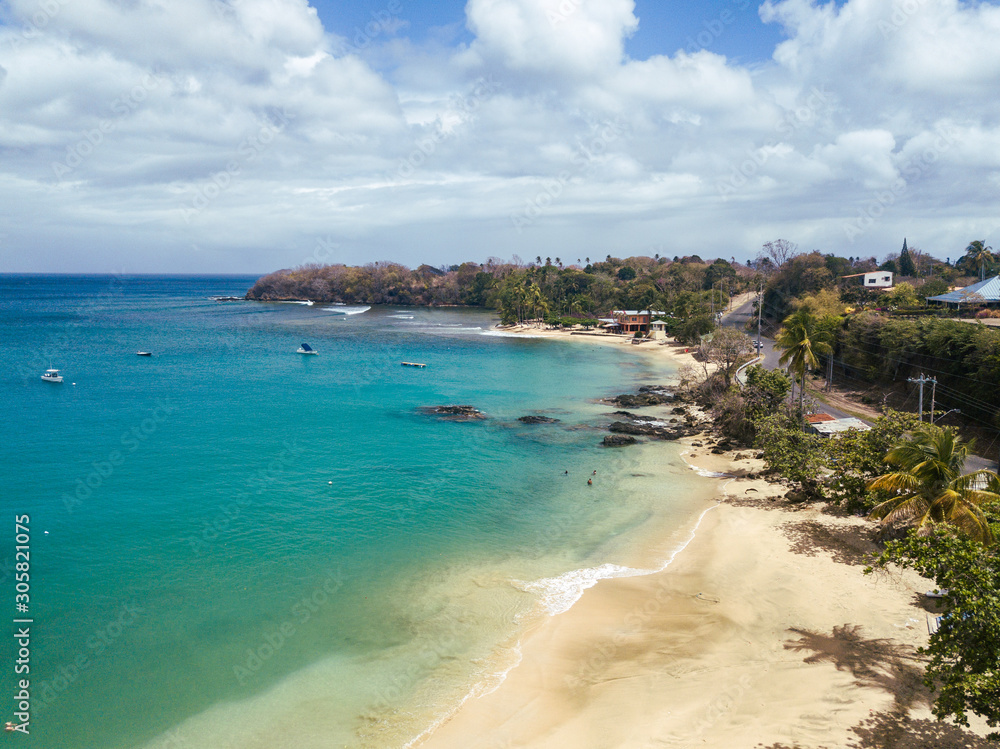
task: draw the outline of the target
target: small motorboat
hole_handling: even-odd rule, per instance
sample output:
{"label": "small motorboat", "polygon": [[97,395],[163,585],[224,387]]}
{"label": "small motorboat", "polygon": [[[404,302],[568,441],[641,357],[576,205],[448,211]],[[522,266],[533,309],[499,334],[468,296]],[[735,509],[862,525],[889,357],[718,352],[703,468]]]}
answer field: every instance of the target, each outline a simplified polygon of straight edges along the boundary
{"label": "small motorboat", "polygon": [[302,354],[315,355],[319,353],[312,348],[308,343],[302,343],[300,348],[296,352]]}
{"label": "small motorboat", "polygon": [[41,375],[41,379],[45,381],[57,383],[63,383],[63,377],[59,374],[59,370],[55,369],[48,369],[45,373]]}
{"label": "small motorboat", "polygon": [[152,353],[150,352],[143,351],[140,351],[136,352],[138,356],[144,356],[148,357],[152,355]]}

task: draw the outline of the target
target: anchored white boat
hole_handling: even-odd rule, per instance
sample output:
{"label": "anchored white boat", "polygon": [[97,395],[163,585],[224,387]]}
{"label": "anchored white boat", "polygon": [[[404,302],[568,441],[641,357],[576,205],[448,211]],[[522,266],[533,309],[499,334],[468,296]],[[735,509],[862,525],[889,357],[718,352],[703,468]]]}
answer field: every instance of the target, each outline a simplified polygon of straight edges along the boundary
{"label": "anchored white boat", "polygon": [[302,354],[315,355],[319,353],[316,350],[312,349],[310,345],[306,343],[302,343],[300,348],[296,352]]}
{"label": "anchored white boat", "polygon": [[63,383],[63,377],[59,374],[59,370],[55,369],[48,369],[45,373],[41,375],[41,379],[45,381],[59,383]]}

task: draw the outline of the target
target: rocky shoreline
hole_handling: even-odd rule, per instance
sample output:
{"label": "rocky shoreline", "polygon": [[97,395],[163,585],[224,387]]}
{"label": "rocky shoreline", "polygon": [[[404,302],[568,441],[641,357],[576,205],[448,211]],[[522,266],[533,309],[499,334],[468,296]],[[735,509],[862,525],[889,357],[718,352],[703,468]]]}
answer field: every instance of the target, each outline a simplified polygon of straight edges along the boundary
{"label": "rocky shoreline", "polygon": [[[684,395],[671,388],[661,385],[645,385],[638,388],[637,393],[625,393],[606,398],[602,402],[624,408],[607,414],[612,418],[610,423],[599,428],[609,431],[600,444],[605,447],[623,447],[641,443],[640,437],[669,441],[692,437],[711,429],[711,421],[697,405],[687,401]],[[418,412],[453,421],[471,421],[488,420],[488,416],[473,405],[439,405],[419,407]],[[536,414],[520,416],[516,421],[528,425],[541,425],[561,423],[560,419]],[[625,409],[662,408],[671,406],[669,412],[655,415],[639,414]]]}

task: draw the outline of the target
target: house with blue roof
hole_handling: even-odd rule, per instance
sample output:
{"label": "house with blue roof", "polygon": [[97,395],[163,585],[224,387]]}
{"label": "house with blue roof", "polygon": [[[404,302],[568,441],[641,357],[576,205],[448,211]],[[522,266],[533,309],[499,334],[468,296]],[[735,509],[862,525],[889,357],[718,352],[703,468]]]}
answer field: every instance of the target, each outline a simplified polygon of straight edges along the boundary
{"label": "house with blue roof", "polygon": [[960,307],[962,304],[985,305],[989,306],[1000,305],[1000,276],[995,276],[961,289],[957,289],[937,296],[926,297],[928,302],[940,302],[950,305],[954,304]]}

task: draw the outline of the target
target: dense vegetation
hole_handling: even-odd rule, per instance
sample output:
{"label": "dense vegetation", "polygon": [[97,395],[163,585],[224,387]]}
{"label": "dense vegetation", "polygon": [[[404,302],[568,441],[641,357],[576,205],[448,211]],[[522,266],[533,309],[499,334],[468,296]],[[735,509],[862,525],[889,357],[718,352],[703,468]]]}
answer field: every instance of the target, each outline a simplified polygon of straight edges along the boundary
{"label": "dense vegetation", "polygon": [[[937,378],[935,405],[958,409],[981,425],[999,426],[1000,329],[939,318],[959,314],[927,305],[926,298],[978,281],[1000,265],[985,242],[973,240],[955,265],[936,260],[905,243],[901,251],[882,260],[799,252],[786,240],[765,243],[759,256],[747,266],[721,259],[636,257],[564,265],[559,258],[531,262],[491,260],[442,268],[424,265],[414,270],[392,263],[373,263],[357,269],[337,264],[280,271],[261,278],[247,294],[248,299],[411,305],[463,305],[495,309],[505,324],[544,320],[548,325],[591,325],[614,309],[652,309],[678,341],[699,345],[706,367],[690,386],[713,415],[717,430],[731,443],[758,448],[768,472],[791,485],[793,502],[825,499],[849,512],[862,512],[879,522],[879,538],[895,537],[875,564],[911,567],[946,589],[947,615],[925,651],[929,658],[925,682],[937,692],[934,714],[967,725],[968,711],[982,716],[994,727],[1000,725],[1000,561],[995,540],[1000,532],[1000,479],[993,471],[962,472],[972,446],[951,429],[918,423],[915,415],[887,410],[868,431],[853,431],[826,441],[804,430],[805,387],[791,401],[792,379],[804,385],[810,370],[825,370],[885,388],[922,372]],[[732,295],[747,290],[761,291],[760,318],[767,323],[791,375],[752,365],[743,386],[733,384],[734,371],[754,351],[747,334],[727,327],[716,331],[717,315]],[[864,288],[856,275],[879,269],[897,273],[895,288],[884,292]],[[982,317],[994,314],[971,298],[960,314]]]}
{"label": "dense vegetation", "polygon": [[[993,728],[1000,726],[1000,556],[996,545],[984,546],[945,527],[937,527],[928,536],[912,535],[904,540],[890,543],[875,565],[881,569],[893,564],[910,568],[935,581],[939,590],[946,591],[944,602],[947,612],[941,620],[938,631],[931,635],[929,645],[919,651],[929,658],[925,673],[925,684],[937,695],[932,709],[938,719],[950,718],[960,725],[969,726],[968,713],[980,715]],[[993,732],[989,737],[1000,742],[1000,732]]]}
{"label": "dense vegetation", "polygon": [[683,320],[704,315],[728,301],[728,296],[751,285],[755,274],[749,267],[719,259],[707,264],[697,256],[674,259],[639,257],[621,259],[608,256],[604,261],[568,266],[548,258],[531,263],[490,258],[485,264],[467,263],[440,269],[423,265],[413,271],[399,264],[380,262],[358,267],[340,265],[312,266],[272,273],[259,279],[248,293],[246,298],[267,301],[306,299],[322,302],[416,305],[464,305],[497,309],[506,321],[514,322],[549,317],[594,318],[616,308],[675,310]]}
{"label": "dense vegetation", "polygon": [[947,408],[955,407],[987,423],[996,423],[1000,400],[997,396],[997,384],[1000,380],[1000,329],[928,317],[904,318],[871,312],[846,317],[837,339],[837,357],[845,373],[869,382],[889,383],[915,377],[922,372],[937,379],[937,402]]}
{"label": "dense vegetation", "polygon": [[[593,327],[614,309],[646,309],[658,312],[670,335],[684,344],[699,345],[715,330],[717,314],[735,293],[752,290],[762,291],[761,317],[768,331],[779,336],[795,379],[802,381],[811,370],[823,370],[873,386],[887,389],[921,373],[937,378],[936,401],[944,410],[955,409],[984,426],[1000,427],[1000,408],[993,385],[1000,380],[1000,328],[971,325],[938,318],[957,313],[926,304],[925,297],[946,292],[950,284],[968,284],[1000,267],[994,252],[980,240],[971,242],[954,266],[907,246],[882,260],[798,252],[793,243],[778,240],[764,244],[757,258],[745,265],[719,258],[708,262],[696,255],[675,258],[645,257],[582,259],[571,265],[539,256],[532,262],[491,258],[482,264],[469,262],[444,268],[422,265],[414,270],[395,263],[379,262],[355,268],[342,265],[311,266],[269,274],[256,282],[246,298],[269,301],[303,299],[325,302],[410,305],[464,305],[496,310],[505,325],[539,320],[551,325]],[[897,278],[895,288],[882,292],[865,288],[856,274],[881,269],[912,275]],[[960,311],[964,316],[1000,314],[970,302]],[[732,361],[725,361],[726,376],[732,374]]]}

